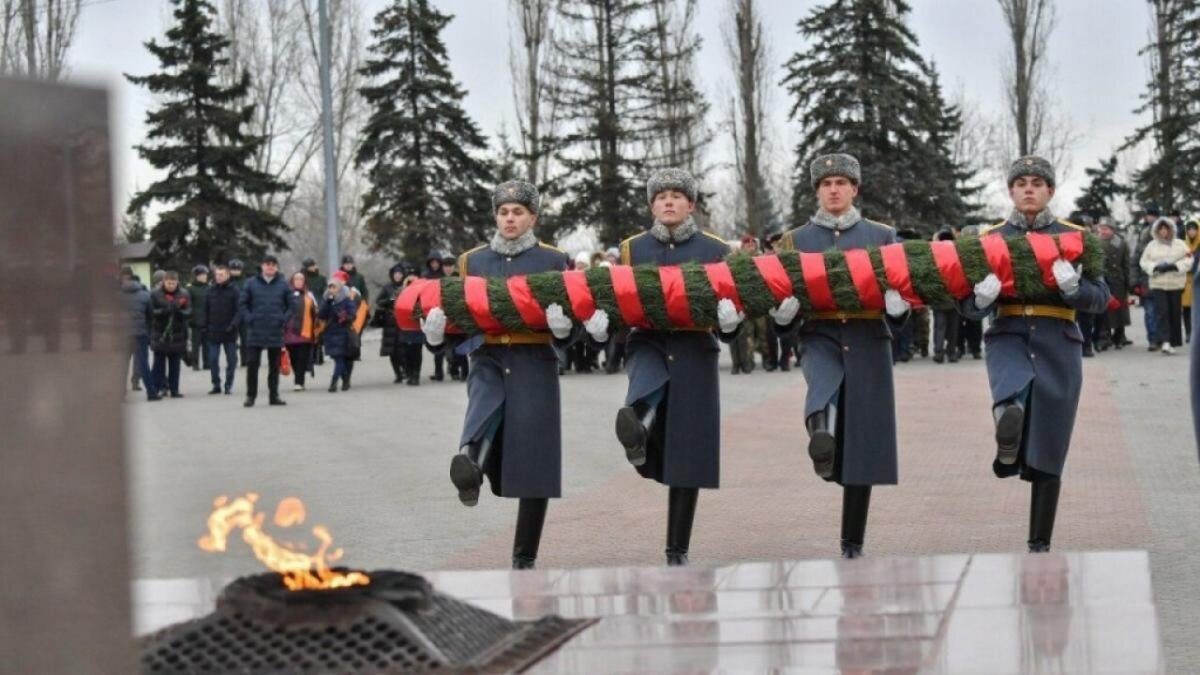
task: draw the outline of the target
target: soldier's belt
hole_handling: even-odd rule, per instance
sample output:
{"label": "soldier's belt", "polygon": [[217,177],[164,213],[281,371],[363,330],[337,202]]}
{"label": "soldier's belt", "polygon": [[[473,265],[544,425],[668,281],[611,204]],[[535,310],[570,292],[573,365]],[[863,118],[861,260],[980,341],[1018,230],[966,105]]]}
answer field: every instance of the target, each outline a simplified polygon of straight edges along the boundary
{"label": "soldier's belt", "polygon": [[551,334],[547,333],[507,333],[503,334],[488,334],[484,336],[484,344],[493,345],[526,345],[530,344],[549,345],[553,343],[553,338]]}
{"label": "soldier's belt", "polygon": [[843,311],[821,312],[814,313],[811,317],[811,320],[840,321],[845,320],[879,320],[883,318],[884,312],[876,310],[864,310],[860,311]]}
{"label": "soldier's belt", "polygon": [[1045,305],[1000,304],[997,313],[999,317],[1041,317],[1056,318],[1072,322],[1076,321],[1076,311],[1072,309],[1058,306]]}

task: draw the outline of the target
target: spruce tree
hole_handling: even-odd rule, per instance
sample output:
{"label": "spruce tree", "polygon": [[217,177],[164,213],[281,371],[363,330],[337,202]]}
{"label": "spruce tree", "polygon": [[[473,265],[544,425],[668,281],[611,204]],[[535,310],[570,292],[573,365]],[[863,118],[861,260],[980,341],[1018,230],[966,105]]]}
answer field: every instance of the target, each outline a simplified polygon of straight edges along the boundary
{"label": "spruce tree", "polygon": [[396,0],[376,15],[369,58],[361,71],[373,83],[359,90],[372,110],[356,158],[356,166],[366,167],[370,186],[361,206],[370,247],[421,260],[432,249],[445,248],[460,251],[490,238],[493,221],[490,214],[490,184],[494,179],[489,163],[481,157],[487,150],[486,139],[461,107],[466,92],[453,78],[446,49],[439,34],[453,17],[440,12],[426,0]]}
{"label": "spruce tree", "polygon": [[278,217],[245,204],[246,197],[282,192],[291,188],[252,167],[252,157],[264,140],[243,131],[255,108],[244,104],[250,80],[246,72],[234,86],[220,86],[216,72],[228,62],[229,41],[211,28],[215,11],[209,0],[172,0],[175,23],[165,34],[165,41],[151,40],[144,45],[160,62],[160,71],[144,76],[125,75],[130,82],[143,86],[161,99],[160,107],[147,113],[148,142],[135,146],[140,156],[167,175],[132,197],[126,212],[132,215],[156,202],[166,206],[151,234],[156,243],[156,264],[180,266],[226,260],[233,257],[255,260],[266,250],[287,248],[283,236],[290,228]]}
{"label": "spruce tree", "polygon": [[646,102],[652,112],[647,130],[648,143],[646,162],[651,168],[678,167],[702,176],[701,154],[714,136],[704,120],[710,107],[695,79],[695,61],[703,42],[694,26],[698,0],[648,0],[647,14],[650,32],[645,42]]}
{"label": "spruce tree", "polygon": [[595,226],[600,240],[608,246],[643,229],[648,218],[644,187],[646,167],[643,157],[649,127],[657,123],[653,106],[646,106],[648,70],[646,57],[650,32],[645,23],[645,0],[562,0],[559,11],[560,33],[554,44],[558,54],[550,92],[563,129],[554,141],[561,173],[553,178],[550,188],[560,207],[557,219],[539,223],[546,231],[555,227],[568,230],[583,226]]}
{"label": "spruce tree", "polygon": [[865,217],[930,233],[941,225],[962,223],[970,212],[962,197],[964,178],[949,156],[949,142],[957,113],[941,99],[933,69],[917,52],[917,39],[904,21],[910,9],[906,0],[835,0],[814,8],[797,26],[807,45],[786,63],[784,83],[795,100],[789,116],[800,123],[792,220],[796,226],[806,223],[817,207],[808,167],[815,156],[832,152],[847,152],[857,157],[862,165],[863,185],[856,203]]}
{"label": "spruce tree", "polygon": [[1154,155],[1150,162],[1135,173],[1133,189],[1136,197],[1144,203],[1155,202],[1165,208],[1177,207],[1186,210],[1200,207],[1199,183],[1196,178],[1194,168],[1200,161],[1200,140],[1194,130],[1200,125],[1200,78],[1195,77],[1200,70],[1200,0],[1152,0],[1154,23],[1151,42],[1142,52],[1150,57],[1150,76],[1142,105],[1134,112],[1150,114],[1151,122],[1137,129],[1126,141],[1123,150],[1148,139],[1153,142]]}
{"label": "spruce tree", "polygon": [[1101,159],[1097,167],[1084,169],[1089,182],[1074,203],[1077,210],[1093,217],[1111,216],[1111,208],[1112,202],[1116,197],[1128,194],[1128,187],[1117,182],[1115,175],[1118,164],[1118,157],[1114,155],[1106,159]]}

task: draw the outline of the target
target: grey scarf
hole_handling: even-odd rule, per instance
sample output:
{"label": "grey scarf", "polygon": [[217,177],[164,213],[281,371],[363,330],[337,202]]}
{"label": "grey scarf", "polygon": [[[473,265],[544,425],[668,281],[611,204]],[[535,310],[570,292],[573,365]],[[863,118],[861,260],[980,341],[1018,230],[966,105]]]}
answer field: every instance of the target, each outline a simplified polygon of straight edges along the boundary
{"label": "grey scarf", "polygon": [[665,244],[674,243],[682,243],[687,241],[697,233],[698,229],[692,217],[690,215],[686,221],[672,229],[667,226],[656,219],[649,231],[652,236],[659,241]]}
{"label": "grey scarf", "polygon": [[851,208],[839,216],[835,216],[822,208],[818,209],[817,213],[812,217],[812,222],[827,229],[838,231],[843,231],[848,229],[856,224],[861,220],[861,215],[857,208],[852,206]]}
{"label": "grey scarf", "polygon": [[538,244],[538,240],[531,229],[513,240],[505,239],[498,231],[493,237],[490,243],[490,248],[497,253],[501,255],[511,257],[519,254],[534,247]]}
{"label": "grey scarf", "polygon": [[1015,227],[1032,231],[1041,230],[1053,224],[1057,220],[1048,208],[1043,210],[1037,214],[1032,225],[1027,220],[1025,214],[1014,208],[1010,214],[1008,222]]}

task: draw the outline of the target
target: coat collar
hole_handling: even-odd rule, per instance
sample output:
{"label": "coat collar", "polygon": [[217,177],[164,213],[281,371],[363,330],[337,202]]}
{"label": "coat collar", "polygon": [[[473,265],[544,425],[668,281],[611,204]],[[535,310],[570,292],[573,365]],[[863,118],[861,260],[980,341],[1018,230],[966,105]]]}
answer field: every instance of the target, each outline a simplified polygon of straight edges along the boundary
{"label": "coat collar", "polygon": [[692,238],[698,231],[698,229],[693,219],[690,215],[688,219],[673,229],[670,228],[656,219],[649,232],[654,238],[664,244],[685,242]]}
{"label": "coat collar", "polygon": [[510,240],[506,239],[498,232],[493,236],[489,246],[494,252],[507,257],[518,255],[537,246],[538,240],[531,229],[526,232],[515,239]]}
{"label": "coat collar", "polygon": [[849,229],[858,223],[861,219],[861,215],[859,211],[856,207],[851,206],[851,208],[839,216],[835,216],[821,207],[813,217],[812,222],[819,226],[830,230],[839,231],[844,231]]}

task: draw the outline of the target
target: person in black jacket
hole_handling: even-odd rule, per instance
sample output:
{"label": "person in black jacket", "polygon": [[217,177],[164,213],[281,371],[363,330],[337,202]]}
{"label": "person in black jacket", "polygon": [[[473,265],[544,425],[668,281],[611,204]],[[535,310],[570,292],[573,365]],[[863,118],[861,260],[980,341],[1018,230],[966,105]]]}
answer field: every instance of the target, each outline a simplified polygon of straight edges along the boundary
{"label": "person in black jacket", "polygon": [[357,271],[353,256],[349,255],[344,255],[342,259],[342,264],[340,269],[345,272],[349,279],[348,285],[354,287],[362,297],[364,301],[369,302],[369,294],[367,284],[364,276]]}
{"label": "person in black jacket", "polygon": [[[208,356],[208,363],[211,375],[212,387],[208,394],[231,394],[234,378],[238,364],[239,310],[239,290],[234,284],[228,267],[217,264],[214,268],[215,282],[208,290],[206,296],[206,333]],[[226,362],[225,380],[222,388],[219,363],[222,350],[225,354]]]}
{"label": "person in black jacket", "polygon": [[188,321],[192,311],[188,293],[180,287],[178,275],[175,271],[167,271],[161,286],[155,288],[151,295],[151,348],[154,353],[154,374],[152,378],[153,392],[147,392],[149,400],[160,400],[163,395],[162,389],[167,388],[171,398],[182,398],[179,388],[181,358],[188,348]]}
{"label": "person in black jacket", "polygon": [[253,407],[257,395],[258,371],[263,350],[268,354],[269,405],[286,405],[279,395],[279,379],[284,327],[290,315],[291,307],[290,293],[286,282],[278,273],[278,259],[270,253],[263,256],[260,274],[249,280],[242,291],[240,299],[241,317],[245,327],[247,351],[247,396],[244,403],[244,407]]}
{"label": "person in black jacket", "polygon": [[[402,289],[405,276],[405,264],[398,263],[389,270],[389,282],[383,287],[377,300],[372,325],[382,329],[380,356],[388,357],[394,374],[394,383],[399,384],[405,381],[405,354],[398,339],[399,329],[394,317],[394,304]],[[423,334],[419,345],[423,343]]]}
{"label": "person in black jacket", "polygon": [[193,281],[188,287],[188,291],[192,308],[192,314],[189,322],[190,330],[190,358],[192,369],[197,372],[202,367],[208,370],[208,361],[207,340],[205,333],[206,323],[206,296],[209,283],[209,271],[206,265],[201,264],[193,267]]}

